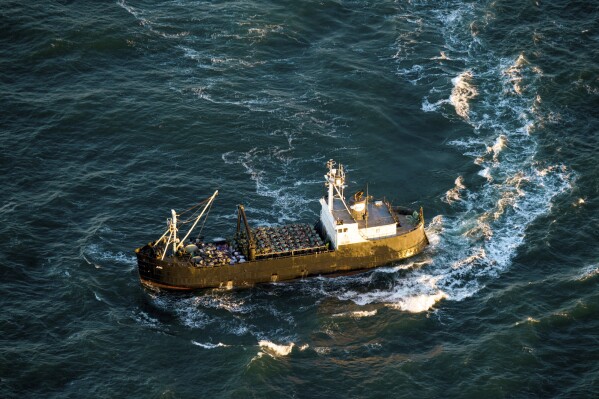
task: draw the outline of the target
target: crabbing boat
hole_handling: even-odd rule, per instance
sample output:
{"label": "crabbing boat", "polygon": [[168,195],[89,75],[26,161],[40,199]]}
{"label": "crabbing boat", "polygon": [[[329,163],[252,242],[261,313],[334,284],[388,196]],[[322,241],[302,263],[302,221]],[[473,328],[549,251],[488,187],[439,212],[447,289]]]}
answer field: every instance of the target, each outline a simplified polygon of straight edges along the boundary
{"label": "crabbing boat", "polygon": [[[219,238],[207,241],[199,235],[194,239],[188,238],[201,220],[205,220],[218,192],[188,211],[195,209],[195,213],[185,221],[179,222],[181,215],[172,210],[165,233],[157,240],[136,249],[140,281],[146,287],[173,290],[190,290],[206,288],[250,287],[258,283],[286,281],[319,275],[342,274],[386,265],[419,254],[429,243],[424,228],[424,218],[422,208],[417,211],[402,207],[392,206],[387,200],[377,200],[362,191],[357,191],[347,202],[345,197],[346,177],[343,166],[329,159],[325,179],[327,193],[319,201],[321,207],[319,220],[313,225],[299,223],[273,227],[250,227],[243,205],[238,205],[237,229],[234,237],[230,239]],[[179,226],[192,223],[184,237],[179,239]]]}

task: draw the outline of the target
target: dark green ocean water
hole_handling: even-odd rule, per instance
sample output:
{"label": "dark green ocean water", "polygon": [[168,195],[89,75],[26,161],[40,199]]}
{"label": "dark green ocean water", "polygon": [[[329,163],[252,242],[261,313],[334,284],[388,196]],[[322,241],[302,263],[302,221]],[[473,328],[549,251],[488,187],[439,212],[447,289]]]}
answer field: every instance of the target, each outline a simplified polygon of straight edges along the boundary
{"label": "dark green ocean water", "polygon": [[[599,6],[590,1],[507,0],[289,1],[191,1],[120,0],[116,1],[2,1],[0,8],[0,222],[0,398],[599,398],[599,168]],[[349,277],[317,278],[238,291],[209,291],[181,295],[148,291],[139,285],[133,249],[160,236],[171,208],[182,210],[221,190],[204,232],[208,237],[233,233],[236,204],[243,202],[254,226],[316,220],[326,161],[331,157],[346,165],[352,191],[367,184],[371,193],[411,207],[423,205],[431,244],[424,253],[396,265]]]}

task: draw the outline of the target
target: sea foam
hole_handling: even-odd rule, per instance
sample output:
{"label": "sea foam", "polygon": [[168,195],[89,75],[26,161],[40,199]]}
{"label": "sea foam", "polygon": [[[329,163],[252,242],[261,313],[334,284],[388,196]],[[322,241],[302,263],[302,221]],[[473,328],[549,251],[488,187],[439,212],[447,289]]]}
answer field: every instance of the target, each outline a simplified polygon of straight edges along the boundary
{"label": "sea foam", "polygon": [[456,113],[463,118],[469,120],[470,106],[469,102],[479,94],[477,89],[473,83],[473,76],[471,71],[465,71],[452,80],[453,86],[450,98],[450,102],[455,108]]}

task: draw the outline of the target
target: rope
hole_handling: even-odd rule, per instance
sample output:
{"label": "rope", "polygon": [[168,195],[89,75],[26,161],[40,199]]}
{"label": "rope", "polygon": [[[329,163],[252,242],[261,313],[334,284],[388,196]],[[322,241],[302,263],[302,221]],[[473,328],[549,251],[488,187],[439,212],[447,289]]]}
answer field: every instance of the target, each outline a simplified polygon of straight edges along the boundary
{"label": "rope", "polygon": [[202,223],[202,225],[197,236],[196,235],[196,239],[199,239],[203,230],[204,226],[206,222],[212,206],[214,204],[212,203],[211,203],[207,211],[204,219]]}
{"label": "rope", "polygon": [[197,216],[200,213],[201,209],[202,208],[198,208],[187,220],[183,221],[179,221],[180,226],[181,225],[184,225],[189,223],[195,220]]}
{"label": "rope", "polygon": [[209,199],[210,198],[208,198],[193,206],[185,210],[178,214],[178,216],[181,216],[192,210],[205,204]]}
{"label": "rope", "polygon": [[183,221],[179,221],[179,224],[183,225],[191,222],[195,220],[199,212],[200,214],[201,208],[198,207],[205,205],[205,203],[209,201],[210,197],[197,204],[178,214],[178,216],[182,216],[186,214],[188,212],[196,208],[198,208],[187,220]]}

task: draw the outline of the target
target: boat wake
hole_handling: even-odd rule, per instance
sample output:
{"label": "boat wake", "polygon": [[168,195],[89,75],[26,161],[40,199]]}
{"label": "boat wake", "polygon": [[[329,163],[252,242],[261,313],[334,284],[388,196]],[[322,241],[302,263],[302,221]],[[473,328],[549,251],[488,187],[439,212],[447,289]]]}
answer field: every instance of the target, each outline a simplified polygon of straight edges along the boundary
{"label": "boat wake", "polygon": [[[477,175],[457,175],[454,187],[449,189],[441,199],[452,207],[453,212],[432,221],[429,230],[435,230],[435,238],[425,256],[429,257],[430,265],[398,277],[390,289],[380,289],[365,293],[344,293],[338,297],[353,300],[356,304],[381,303],[405,311],[427,311],[442,299],[459,300],[472,296],[481,289],[489,278],[494,278],[507,269],[525,239],[526,228],[541,215],[549,212],[554,198],[570,188],[574,178],[570,170],[562,165],[548,165],[534,159],[538,149],[534,134],[545,124],[540,96],[534,89],[543,72],[521,53],[508,58],[496,57],[472,27],[482,20],[486,25],[491,17],[471,4],[456,4],[450,1],[445,9],[429,10],[425,8],[412,10],[419,17],[437,17],[442,34],[443,57],[435,58],[428,68],[419,65],[419,79],[414,81],[411,67],[405,64],[408,58],[398,58],[398,75],[417,85],[445,78],[445,86],[431,85],[429,95],[423,99],[422,110],[426,112],[439,112],[452,121],[458,118],[470,126],[471,133],[448,144],[459,149],[479,167]],[[460,65],[462,71],[455,74],[439,72],[438,64],[448,60],[459,60],[453,66]]]}
{"label": "boat wake", "polygon": [[100,245],[96,244],[89,244],[81,252],[81,257],[87,263],[94,266],[96,268],[101,268],[103,264],[110,264],[114,263],[127,265],[133,270],[137,265],[136,257],[119,251],[115,253],[110,251],[101,249]]}
{"label": "boat wake", "polygon": [[[278,224],[297,221],[301,217],[306,217],[310,213],[308,205],[312,203],[312,198],[300,194],[306,186],[322,184],[320,180],[299,180],[290,178],[293,174],[297,176],[301,175],[299,172],[303,162],[291,156],[293,148],[290,139],[287,148],[274,147],[265,149],[253,148],[247,152],[235,152],[231,151],[223,154],[222,158],[225,163],[231,165],[241,165],[245,171],[255,183],[257,194],[274,202],[270,209],[265,210],[261,207],[253,206],[251,202],[246,208],[258,225]],[[287,178],[281,178],[265,171],[278,167],[284,170]],[[276,216],[276,221],[271,220],[274,212]],[[294,181],[293,186],[289,185],[289,181]]]}

